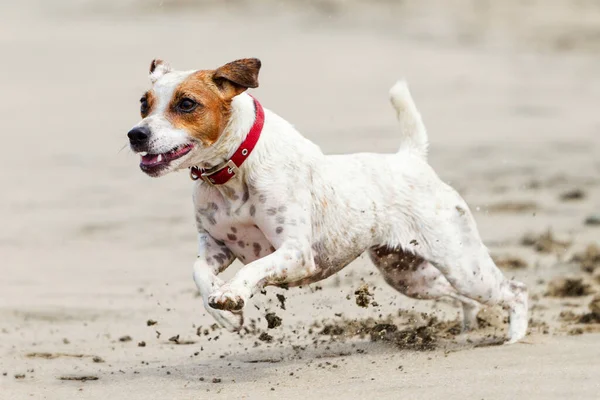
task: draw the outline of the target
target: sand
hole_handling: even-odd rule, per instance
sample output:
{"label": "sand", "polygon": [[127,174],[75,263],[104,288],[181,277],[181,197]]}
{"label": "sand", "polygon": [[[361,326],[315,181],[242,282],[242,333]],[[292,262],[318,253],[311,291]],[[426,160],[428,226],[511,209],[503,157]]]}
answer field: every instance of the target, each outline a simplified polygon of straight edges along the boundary
{"label": "sand", "polygon": [[[600,227],[592,222],[600,212],[600,58],[600,9],[595,2],[552,1],[471,2],[467,0],[407,2],[311,1],[309,7],[293,2],[216,2],[32,1],[0,5],[0,116],[3,144],[0,207],[0,399],[96,399],[301,398],[594,399],[600,397],[600,324],[588,306],[600,291],[600,269],[592,255],[574,256],[600,240]],[[492,308],[482,315],[485,327],[471,334],[455,335],[459,308],[450,301],[413,301],[389,289],[366,258],[360,258],[335,277],[303,289],[269,289],[248,305],[247,332],[240,336],[215,328],[196,294],[191,275],[195,246],[189,179],[185,171],[156,180],[143,176],[126,144],[126,131],[138,120],[138,97],[148,86],[146,72],[152,57],[162,57],[178,68],[209,68],[246,55],[262,58],[261,87],[253,92],[265,106],[279,113],[329,153],[364,151],[392,152],[398,145],[397,127],[386,93],[397,78],[407,77],[428,129],[431,142],[430,161],[442,178],[462,192],[475,214],[483,239],[506,272],[530,285],[531,329],[524,342],[510,346],[485,346],[505,334],[504,314]],[[357,306],[354,293],[365,283],[372,295],[366,308]],[[230,276],[240,265],[236,263],[226,274]]]}

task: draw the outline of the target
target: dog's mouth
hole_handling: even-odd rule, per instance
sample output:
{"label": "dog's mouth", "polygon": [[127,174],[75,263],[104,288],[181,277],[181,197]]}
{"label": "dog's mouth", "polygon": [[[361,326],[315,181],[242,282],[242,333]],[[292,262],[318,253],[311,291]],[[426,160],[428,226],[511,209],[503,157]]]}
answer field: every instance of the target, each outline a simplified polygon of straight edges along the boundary
{"label": "dog's mouth", "polygon": [[153,175],[166,168],[174,161],[181,158],[190,152],[195,146],[190,143],[188,144],[180,145],[167,152],[157,154],[145,153],[141,153],[141,157],[140,168],[149,175]]}

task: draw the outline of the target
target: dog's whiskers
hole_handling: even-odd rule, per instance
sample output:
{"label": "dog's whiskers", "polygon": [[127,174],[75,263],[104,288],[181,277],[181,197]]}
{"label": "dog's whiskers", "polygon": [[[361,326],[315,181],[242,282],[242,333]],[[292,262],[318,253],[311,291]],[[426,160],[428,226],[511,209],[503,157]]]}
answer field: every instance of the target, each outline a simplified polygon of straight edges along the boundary
{"label": "dog's whiskers", "polygon": [[129,146],[129,143],[124,144],[120,149],[119,149],[117,153],[118,153],[122,152],[125,148],[129,148],[129,150],[131,150]]}

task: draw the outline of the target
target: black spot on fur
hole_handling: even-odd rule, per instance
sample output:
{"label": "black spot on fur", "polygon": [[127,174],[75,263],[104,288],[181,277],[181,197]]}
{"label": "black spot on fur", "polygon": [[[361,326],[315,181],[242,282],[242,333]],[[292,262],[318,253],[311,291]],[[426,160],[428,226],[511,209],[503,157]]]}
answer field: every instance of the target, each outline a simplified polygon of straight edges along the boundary
{"label": "black spot on fur", "polygon": [[272,216],[276,214],[277,213],[277,209],[273,207],[274,208],[271,208],[267,209],[267,215]]}
{"label": "black spot on fur", "polygon": [[231,257],[233,254],[229,249],[228,247],[224,246],[221,247],[221,251],[223,251],[223,252],[227,257]]}
{"label": "black spot on fur", "polygon": [[283,227],[280,226],[276,228],[276,232],[277,234],[281,234],[283,231]]}
{"label": "black spot on fur", "polygon": [[283,205],[279,207],[278,210],[280,212],[285,212],[287,209],[288,208],[284,205]]}
{"label": "black spot on fur", "polygon": [[242,201],[243,203],[247,202],[250,196],[249,189],[248,190],[248,186],[244,181],[244,191],[242,197]]}
{"label": "black spot on fur", "polygon": [[232,226],[231,229],[231,230],[233,233],[237,233],[237,228]]}
{"label": "black spot on fur", "polygon": [[256,207],[253,205],[251,205],[250,208],[249,213],[250,211],[250,216],[254,217],[254,216],[256,212]]}
{"label": "black spot on fur", "polygon": [[285,222],[285,217],[280,215],[276,217],[276,222],[279,224],[284,224]]}
{"label": "black spot on fur", "polygon": [[254,243],[253,246],[254,253],[257,258],[260,254],[260,252],[262,249],[261,245],[258,243]]}
{"label": "black spot on fur", "polygon": [[245,243],[241,240],[237,242],[238,246],[242,248],[246,247],[245,246]]}
{"label": "black spot on fur", "polygon": [[260,194],[259,197],[259,201],[264,204],[266,201],[266,196],[264,194]]}
{"label": "black spot on fur", "polygon": [[228,235],[227,233],[227,238],[232,241],[236,241],[237,240],[237,236],[233,234],[229,233]]}

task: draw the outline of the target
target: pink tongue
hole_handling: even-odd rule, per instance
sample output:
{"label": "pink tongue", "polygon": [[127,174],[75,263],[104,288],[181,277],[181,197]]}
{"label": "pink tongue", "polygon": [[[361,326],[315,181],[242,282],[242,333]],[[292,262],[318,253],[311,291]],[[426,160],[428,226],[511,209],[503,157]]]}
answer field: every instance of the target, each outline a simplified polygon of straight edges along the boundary
{"label": "pink tongue", "polygon": [[148,165],[157,163],[158,155],[156,154],[148,154],[141,157],[141,162],[144,164]]}

